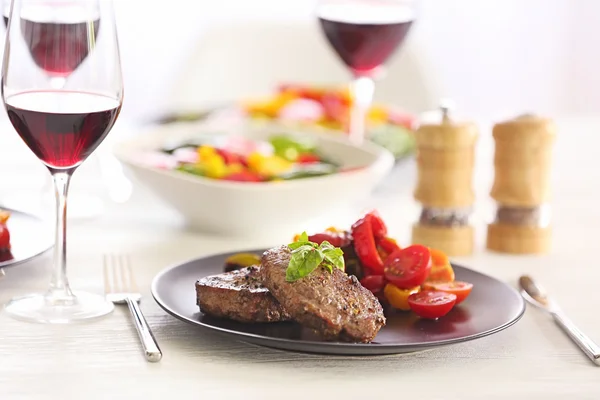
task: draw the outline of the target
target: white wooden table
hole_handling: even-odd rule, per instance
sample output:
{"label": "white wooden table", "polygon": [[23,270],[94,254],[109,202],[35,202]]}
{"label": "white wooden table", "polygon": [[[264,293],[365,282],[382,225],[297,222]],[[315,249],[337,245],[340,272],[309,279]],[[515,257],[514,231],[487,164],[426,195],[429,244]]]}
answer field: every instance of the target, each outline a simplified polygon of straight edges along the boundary
{"label": "white wooden table", "polygon": [[[135,274],[145,296],[141,305],[165,355],[160,363],[152,364],[145,362],[126,307],[116,309],[112,315],[92,323],[59,327],[21,323],[0,313],[0,399],[208,399],[219,398],[262,399],[401,398],[456,399],[600,399],[600,369],[594,366],[547,316],[530,307],[520,323],[496,335],[471,342],[410,355],[356,358],[298,354],[257,347],[217,336],[172,318],[156,306],[149,293],[150,280],[162,269],[174,263],[210,253],[278,244],[243,240],[216,239],[183,230],[178,216],[137,186],[130,203],[110,206],[99,219],[71,224],[69,238],[70,275],[73,287],[102,292],[101,255],[106,252],[129,252],[133,257]],[[542,282],[584,332],[600,343],[598,230],[600,226],[600,119],[569,118],[560,120],[560,132],[556,147],[554,181],[554,243],[551,255],[539,257],[513,257],[489,253],[483,248],[485,224],[494,214],[488,194],[492,178],[490,129],[483,130],[476,175],[478,248],[474,256],[455,260],[515,285],[518,275],[527,272]],[[364,207],[378,207],[395,235],[406,244],[411,226],[419,211],[411,196],[415,171],[410,162],[397,174],[394,188],[378,192],[368,204],[357,205],[357,213]],[[50,254],[9,271],[0,282],[0,304],[14,295],[44,289],[49,278]]]}

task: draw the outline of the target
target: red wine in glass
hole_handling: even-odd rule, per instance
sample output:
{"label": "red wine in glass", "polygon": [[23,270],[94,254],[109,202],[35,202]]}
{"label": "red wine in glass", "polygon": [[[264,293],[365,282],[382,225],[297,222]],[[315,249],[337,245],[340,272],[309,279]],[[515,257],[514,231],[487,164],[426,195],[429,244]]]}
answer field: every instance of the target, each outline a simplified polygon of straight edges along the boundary
{"label": "red wine in glass", "polygon": [[333,49],[353,74],[352,93],[353,97],[349,128],[349,137],[352,142],[361,145],[366,135],[366,117],[368,109],[372,103],[375,88],[374,79],[377,72],[403,42],[415,19],[415,0],[320,0],[317,9],[317,15],[325,36]]}
{"label": "red wine in glass", "polygon": [[10,96],[6,98],[5,103],[9,119],[17,132],[23,140],[39,159],[50,168],[56,170],[73,168],[83,162],[100,144],[110,131],[118,117],[121,106],[117,100],[100,95],[82,92],[56,91],[31,91]]}
{"label": "red wine in glass", "polygon": [[414,13],[412,8],[400,2],[381,0],[374,0],[370,2],[362,1],[333,3],[322,6],[319,11],[319,20],[326,37],[333,48],[345,64],[357,75],[368,75],[385,63],[405,39],[414,19]]}
{"label": "red wine in glass", "polygon": [[68,76],[85,60],[91,50],[89,45],[98,34],[99,26],[99,19],[89,21],[78,19],[76,14],[71,16],[67,14],[63,20],[48,21],[36,18],[34,13],[31,19],[24,14],[20,21],[22,34],[27,46],[36,65],[42,69],[50,76]]}

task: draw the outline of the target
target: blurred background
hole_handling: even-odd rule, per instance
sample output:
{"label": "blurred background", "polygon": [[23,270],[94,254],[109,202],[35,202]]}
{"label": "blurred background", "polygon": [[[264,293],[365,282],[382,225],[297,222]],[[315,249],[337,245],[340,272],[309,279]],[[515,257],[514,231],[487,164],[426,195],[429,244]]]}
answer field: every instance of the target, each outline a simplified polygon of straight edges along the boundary
{"label": "blurred background", "polygon": [[[530,110],[547,114],[584,114],[597,112],[600,101],[599,80],[594,80],[594,71],[600,70],[600,56],[596,50],[600,35],[596,34],[600,2],[593,0],[422,0],[420,4],[420,14],[410,33],[405,47],[397,53],[390,67],[399,62],[408,47],[416,48],[441,96],[451,96],[465,114],[492,117]],[[180,84],[181,73],[187,72],[186,64],[211,33],[222,28],[230,29],[249,22],[283,24],[292,31],[295,24],[310,24],[319,36],[317,21],[313,18],[314,0],[231,0],[209,1],[172,0],[168,2],[141,0],[117,1],[119,24],[127,93],[123,114],[128,119],[150,119],[172,105],[174,85]],[[291,47],[288,54],[297,62],[309,65],[314,60],[306,60]],[[247,64],[269,65],[269,61],[252,56],[252,48]],[[339,64],[339,82],[348,81],[348,75]],[[215,84],[227,86],[226,76],[212,78]],[[338,65],[334,52],[326,51],[329,62]],[[274,43],[284,38],[273,35],[267,38]],[[327,41],[321,40],[319,45],[326,49]],[[240,75],[244,72],[242,65],[237,65]],[[264,48],[265,43],[258,43],[257,47]],[[234,53],[234,48],[223,49]],[[382,81],[377,89],[386,84]]]}
{"label": "blurred background", "polygon": [[[553,117],[597,114],[600,109],[600,80],[595,72],[600,69],[598,21],[600,2],[592,0],[420,0],[418,15],[405,43],[387,65],[387,75],[378,81],[374,99],[406,109],[414,115],[437,107],[441,98],[452,98],[460,114],[470,119],[491,121],[512,117],[523,112],[534,112]],[[117,0],[116,5],[125,82],[125,100],[121,116],[104,147],[135,133],[135,128],[171,112],[194,111],[232,101],[271,93],[276,85],[283,82],[304,82],[312,84],[348,84],[350,75],[324,38],[314,14],[316,0],[194,0]],[[30,190],[35,194],[48,178],[40,163],[13,132],[6,132],[0,152],[0,163],[11,168],[31,169],[31,179],[23,180],[5,173],[3,186],[20,191]],[[77,187],[83,190],[102,178],[98,169],[98,157],[94,156],[76,175]],[[0,118],[7,119],[4,111]]]}

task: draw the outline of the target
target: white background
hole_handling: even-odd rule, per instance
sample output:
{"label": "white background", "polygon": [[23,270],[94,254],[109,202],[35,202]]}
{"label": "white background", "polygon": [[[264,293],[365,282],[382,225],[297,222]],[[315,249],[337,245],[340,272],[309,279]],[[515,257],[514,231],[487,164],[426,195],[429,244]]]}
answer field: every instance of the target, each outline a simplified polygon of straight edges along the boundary
{"label": "white background", "polygon": [[[418,39],[433,62],[445,95],[453,97],[463,111],[478,116],[504,115],[508,112],[534,111],[552,115],[597,113],[600,105],[600,45],[600,0],[422,0],[420,4],[420,17],[408,40]],[[127,85],[127,100],[123,114],[136,118],[147,118],[165,107],[166,91],[185,61],[191,47],[202,40],[203,33],[218,24],[229,24],[248,19],[279,20],[310,19],[316,0],[171,0],[167,2],[152,0],[116,0],[117,5],[124,67]]]}

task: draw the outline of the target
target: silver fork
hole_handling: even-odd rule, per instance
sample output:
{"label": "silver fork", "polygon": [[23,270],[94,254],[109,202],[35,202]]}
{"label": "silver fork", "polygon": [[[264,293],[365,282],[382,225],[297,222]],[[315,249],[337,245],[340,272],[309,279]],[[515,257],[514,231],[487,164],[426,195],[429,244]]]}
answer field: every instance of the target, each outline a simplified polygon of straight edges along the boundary
{"label": "silver fork", "polygon": [[132,315],[144,351],[145,357],[149,362],[158,362],[162,357],[162,353],[143,315],[138,303],[141,299],[141,295],[137,288],[133,275],[129,256],[125,255],[104,255],[103,262],[104,281],[106,296],[108,300],[118,305],[127,304]]}

